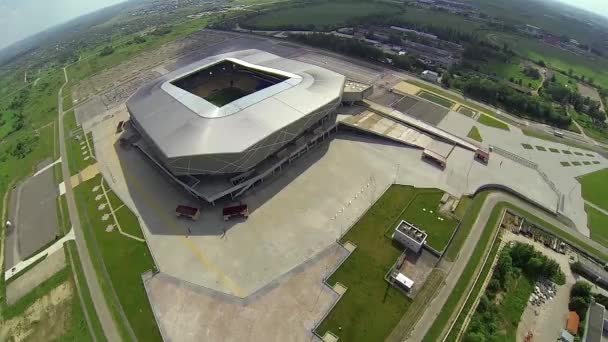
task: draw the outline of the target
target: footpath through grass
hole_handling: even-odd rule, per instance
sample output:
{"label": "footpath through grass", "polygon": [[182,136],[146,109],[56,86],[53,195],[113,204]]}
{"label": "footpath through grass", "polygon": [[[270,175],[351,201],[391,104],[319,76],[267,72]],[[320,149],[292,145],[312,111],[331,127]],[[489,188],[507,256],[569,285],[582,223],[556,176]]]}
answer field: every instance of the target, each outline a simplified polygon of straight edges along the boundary
{"label": "footpath through grass", "polygon": [[468,137],[479,142],[483,142],[483,139],[477,127],[475,126],[473,126],[467,135],[467,137]]}
{"label": "footpath through grass", "polygon": [[495,128],[509,131],[509,126],[505,123],[496,119],[493,117],[485,114],[481,114],[478,119],[478,122],[484,125]]}
{"label": "footpath through grass", "polygon": [[[124,317],[120,314],[122,309],[137,339],[141,341],[160,341],[161,337],[157,326],[140,276],[147,271],[154,271],[155,267],[146,243],[135,240],[120,234],[117,228],[110,232],[106,232],[107,221],[100,220],[103,213],[97,209],[98,202],[93,198],[102,191],[93,192],[93,188],[101,183],[101,176],[98,176],[78,186],[75,190],[79,213],[81,218],[88,247],[92,254],[92,259],[100,280],[100,284],[124,340],[131,340],[128,328],[124,323]],[[125,207],[119,210],[130,210]],[[131,229],[140,229],[138,226]]]}
{"label": "footpath through grass", "polygon": [[588,201],[605,210],[608,210],[608,169],[603,169],[579,177],[578,179],[581,184],[583,198]]}

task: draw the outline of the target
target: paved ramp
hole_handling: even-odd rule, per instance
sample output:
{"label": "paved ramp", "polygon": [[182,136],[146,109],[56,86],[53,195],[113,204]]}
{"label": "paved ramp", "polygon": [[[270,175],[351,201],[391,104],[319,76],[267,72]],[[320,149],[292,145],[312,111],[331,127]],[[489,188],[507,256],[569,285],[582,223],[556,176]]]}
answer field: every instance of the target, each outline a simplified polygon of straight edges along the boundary
{"label": "paved ramp", "polygon": [[422,149],[428,149],[446,157],[453,148],[453,144],[446,143],[435,139],[431,136],[421,131],[406,125],[398,121],[381,115],[371,111],[366,110],[358,114],[340,117],[341,123],[349,127],[353,128],[401,143],[414,147]]}

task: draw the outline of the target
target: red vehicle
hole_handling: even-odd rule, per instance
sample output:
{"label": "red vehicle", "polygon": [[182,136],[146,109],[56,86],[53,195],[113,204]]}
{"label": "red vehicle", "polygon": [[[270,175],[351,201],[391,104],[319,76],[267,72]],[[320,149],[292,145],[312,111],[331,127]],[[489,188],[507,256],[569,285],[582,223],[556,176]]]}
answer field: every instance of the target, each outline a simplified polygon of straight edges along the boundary
{"label": "red vehicle", "polygon": [[242,217],[247,218],[249,215],[248,206],[245,204],[239,204],[237,205],[224,207],[223,210],[223,217],[225,221],[227,221],[232,218],[235,217]]}
{"label": "red vehicle", "polygon": [[178,217],[186,217],[191,219],[195,221],[197,221],[200,215],[200,209],[183,205],[178,205],[175,210],[177,218]]}

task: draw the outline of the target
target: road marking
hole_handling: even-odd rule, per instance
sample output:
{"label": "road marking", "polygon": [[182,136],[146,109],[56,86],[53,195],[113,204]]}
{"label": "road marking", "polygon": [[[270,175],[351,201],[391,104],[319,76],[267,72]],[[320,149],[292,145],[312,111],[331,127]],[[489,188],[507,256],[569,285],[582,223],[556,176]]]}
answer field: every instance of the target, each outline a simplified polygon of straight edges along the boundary
{"label": "road marking", "polygon": [[47,170],[51,168],[56,164],[60,163],[61,162],[61,158],[58,159],[52,163],[46,166],[40,170],[35,173],[32,177],[38,176],[39,175],[43,173]]}
{"label": "road marking", "polygon": [[[203,253],[197,245],[185,236],[183,236],[178,240],[186,246],[203,266],[217,275],[221,283],[233,292],[237,297],[243,297],[244,291]],[[137,191],[144,195],[142,198],[154,211],[158,213],[159,218],[169,227],[178,232],[183,233],[183,230],[176,226],[172,219],[165,214],[162,208],[145,189],[136,177],[131,176],[125,169],[124,175],[134,184]]]}

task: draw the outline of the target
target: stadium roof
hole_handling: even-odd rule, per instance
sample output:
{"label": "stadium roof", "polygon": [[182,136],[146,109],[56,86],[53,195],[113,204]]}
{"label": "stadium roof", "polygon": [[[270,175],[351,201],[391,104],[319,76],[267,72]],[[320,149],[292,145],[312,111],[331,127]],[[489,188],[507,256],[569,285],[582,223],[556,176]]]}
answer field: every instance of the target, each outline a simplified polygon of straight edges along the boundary
{"label": "stadium roof", "polygon": [[[320,67],[297,61],[284,58],[258,50],[243,50],[207,58],[167,74],[139,89],[127,102],[127,108],[140,126],[166,157],[171,158],[196,155],[230,153],[239,153],[273,133],[302,118],[340,96],[345,82],[344,76]],[[226,60],[261,71],[271,72],[286,77],[283,81],[234,101],[220,108],[202,98],[187,92],[173,85],[172,82],[184,76]]]}

